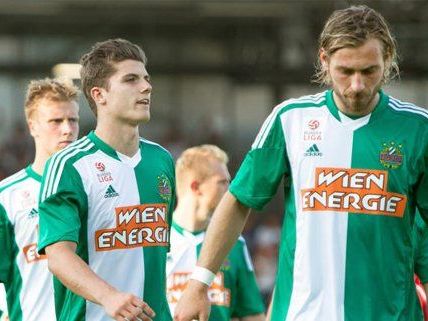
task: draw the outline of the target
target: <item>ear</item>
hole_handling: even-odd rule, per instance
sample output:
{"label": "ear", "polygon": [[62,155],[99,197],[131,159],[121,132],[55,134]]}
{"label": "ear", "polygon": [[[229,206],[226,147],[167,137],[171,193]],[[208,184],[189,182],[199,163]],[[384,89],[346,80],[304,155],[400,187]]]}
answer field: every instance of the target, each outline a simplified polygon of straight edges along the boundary
{"label": "ear", "polygon": [[28,128],[31,136],[34,137],[36,137],[37,133],[35,128],[36,124],[35,126],[35,121],[31,118],[30,117],[27,121]]}
{"label": "ear", "polygon": [[104,88],[98,87],[93,87],[90,91],[91,96],[97,105],[105,105],[106,101],[106,91]]}
{"label": "ear", "polygon": [[200,186],[199,182],[195,180],[193,180],[190,185],[190,188],[193,193],[199,194],[200,192],[199,186]]}
{"label": "ear", "polygon": [[323,49],[325,48],[321,48],[319,52],[319,58],[323,68],[326,69],[328,69],[328,62],[329,64],[328,57],[329,59],[327,52]]}

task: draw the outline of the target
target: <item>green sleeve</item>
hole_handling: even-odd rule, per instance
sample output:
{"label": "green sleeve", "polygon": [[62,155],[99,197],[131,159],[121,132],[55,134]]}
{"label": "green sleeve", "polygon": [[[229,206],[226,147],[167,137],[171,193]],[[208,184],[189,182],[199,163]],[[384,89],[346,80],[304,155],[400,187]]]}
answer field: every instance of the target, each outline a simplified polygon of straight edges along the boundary
{"label": "green sleeve", "polygon": [[[421,176],[417,185],[416,196],[416,203],[419,211],[426,222],[428,222],[428,141],[427,143],[424,154],[423,161],[421,168],[422,168],[422,172]],[[426,137],[427,141],[428,137]]]}
{"label": "green sleeve", "polygon": [[0,282],[4,283],[8,280],[8,276],[14,257],[13,252],[14,236],[13,227],[7,215],[6,211],[0,203],[0,251],[1,255],[0,266]]}
{"label": "green sleeve", "polygon": [[423,220],[418,213],[416,213],[414,234],[415,240],[415,272],[418,276],[423,284],[428,282],[428,225]]}
{"label": "green sleeve", "polygon": [[87,197],[84,191],[82,180],[74,167],[70,163],[66,163],[59,177],[57,177],[58,183],[54,188],[49,189],[49,184],[52,184],[52,180],[44,179],[51,177],[49,173],[51,166],[47,165],[42,181],[41,194],[43,193],[39,207],[39,236],[38,249],[39,253],[43,253],[47,245],[62,241],[69,241],[78,243],[81,224],[81,217],[87,210]]}
{"label": "green sleeve", "polygon": [[241,247],[239,253],[239,268],[237,277],[236,304],[233,309],[232,313],[232,317],[239,318],[252,315],[264,313],[265,309],[256,280],[253,268],[245,241],[239,241]]}
{"label": "green sleeve", "polygon": [[267,118],[253,144],[251,149],[246,156],[236,176],[232,182],[230,187],[230,191],[244,206],[261,210],[264,206],[274,196],[283,176],[290,173],[289,165],[286,152],[285,140],[281,120],[281,116],[275,111]]}

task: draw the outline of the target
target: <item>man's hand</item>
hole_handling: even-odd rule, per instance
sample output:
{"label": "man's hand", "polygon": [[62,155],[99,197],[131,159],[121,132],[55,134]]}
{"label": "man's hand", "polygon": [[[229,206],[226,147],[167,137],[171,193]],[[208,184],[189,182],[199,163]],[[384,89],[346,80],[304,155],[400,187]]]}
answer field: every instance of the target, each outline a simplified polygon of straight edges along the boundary
{"label": "man's hand", "polygon": [[195,280],[190,279],[188,284],[175,309],[174,321],[190,321],[192,320],[207,321],[209,316],[210,310],[210,304],[207,293],[208,289],[207,285]]}
{"label": "man's hand", "polygon": [[76,249],[76,243],[64,241],[49,245],[46,249],[48,260],[48,266],[51,272],[68,288],[75,293],[90,301],[103,306],[107,314],[118,321],[150,321],[154,316],[154,312],[144,301],[132,294],[121,292],[114,288],[93,272],[87,264],[75,253]]}
{"label": "man's hand", "polygon": [[107,314],[113,318],[118,321],[151,321],[155,314],[153,310],[141,299],[131,294],[115,291],[107,295],[102,299],[100,303],[104,308]]}

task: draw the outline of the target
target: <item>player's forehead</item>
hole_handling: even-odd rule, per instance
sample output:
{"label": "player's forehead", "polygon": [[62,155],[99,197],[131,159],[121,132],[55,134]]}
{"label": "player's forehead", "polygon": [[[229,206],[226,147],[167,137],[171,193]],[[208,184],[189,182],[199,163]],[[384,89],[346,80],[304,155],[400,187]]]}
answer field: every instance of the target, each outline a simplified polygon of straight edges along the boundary
{"label": "player's forehead", "polygon": [[55,118],[66,118],[70,117],[74,118],[78,118],[79,107],[78,103],[74,100],[52,100],[45,98],[37,103],[37,107],[35,110],[35,114],[39,117],[48,118],[46,119]]}
{"label": "player's forehead", "polygon": [[113,66],[116,71],[112,74],[111,79],[117,78],[121,78],[125,76],[130,74],[134,74],[139,76],[141,77],[145,77],[149,74],[148,73],[145,66],[143,62],[136,60],[129,59],[113,63]]}
{"label": "player's forehead", "polygon": [[330,58],[330,62],[333,66],[343,68],[350,68],[355,69],[367,68],[384,64],[383,46],[381,42],[377,39],[370,39],[365,42],[361,45],[356,47],[345,47],[338,50],[332,54]]}

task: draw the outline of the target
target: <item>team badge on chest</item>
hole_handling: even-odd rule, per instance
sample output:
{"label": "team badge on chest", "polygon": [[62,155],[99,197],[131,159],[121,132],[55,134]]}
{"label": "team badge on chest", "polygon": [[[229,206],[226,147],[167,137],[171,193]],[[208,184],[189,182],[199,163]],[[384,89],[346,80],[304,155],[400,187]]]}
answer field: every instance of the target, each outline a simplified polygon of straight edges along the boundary
{"label": "team badge on chest", "polygon": [[380,153],[380,157],[379,159],[381,164],[385,167],[389,169],[396,169],[402,165],[403,159],[404,156],[402,150],[402,145],[394,142],[389,142],[391,143],[384,143],[382,149]]}
{"label": "team badge on chest", "polygon": [[171,198],[172,191],[171,184],[168,178],[165,174],[161,174],[161,175],[157,177],[158,181],[157,187],[158,185],[158,191],[161,198],[167,201],[169,201]]}

